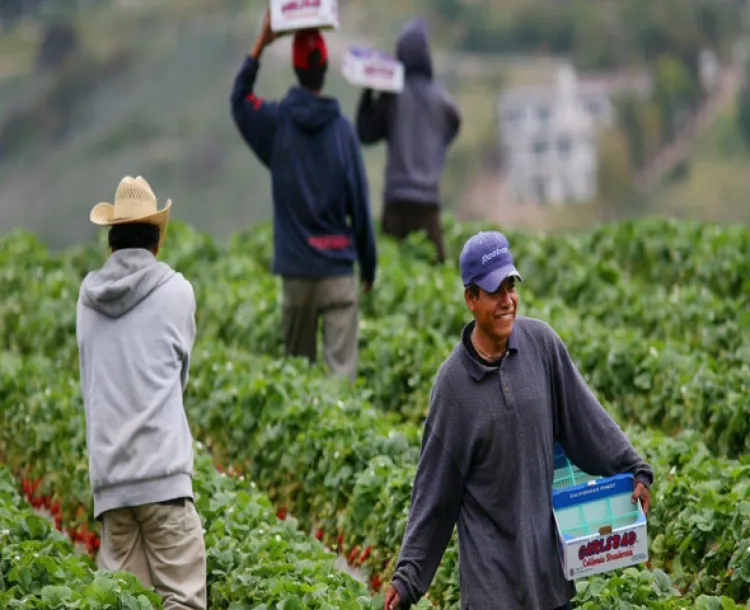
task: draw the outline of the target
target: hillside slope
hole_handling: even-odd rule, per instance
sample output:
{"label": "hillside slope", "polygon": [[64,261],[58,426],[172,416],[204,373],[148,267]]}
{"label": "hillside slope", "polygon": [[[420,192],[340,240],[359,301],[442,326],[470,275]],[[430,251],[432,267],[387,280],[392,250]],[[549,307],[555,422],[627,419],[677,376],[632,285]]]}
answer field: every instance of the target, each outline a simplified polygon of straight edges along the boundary
{"label": "hillside slope", "polygon": [[[93,233],[86,220],[89,208],[96,202],[111,200],[117,183],[123,174],[143,174],[152,183],[160,200],[171,197],[174,201],[173,215],[217,236],[270,216],[270,177],[241,140],[230,119],[228,97],[235,74],[257,33],[262,11],[231,0],[160,1],[121,8],[101,8],[86,14],[80,26],[85,44],[94,60],[122,59],[118,71],[76,102],[76,110],[82,117],[73,132],[57,142],[32,142],[19,153],[0,159],[0,233],[20,225],[33,230],[54,246],[65,246]],[[481,157],[495,145],[494,100],[505,68],[494,62],[464,58],[460,61],[435,51],[439,74],[457,97],[467,118],[457,145],[450,153],[444,185],[445,201],[457,200],[479,170]],[[342,8],[342,29],[327,34],[333,57],[326,90],[339,98],[345,115],[353,118],[360,91],[346,83],[340,74],[341,56],[347,44],[364,41],[392,49],[400,25],[413,15],[404,4],[398,12],[360,2],[347,2]],[[0,66],[0,120],[23,101],[44,108],[46,82],[29,76],[32,44],[38,34],[27,26],[13,46],[7,38],[4,46],[17,60]],[[290,40],[279,39],[264,58],[258,89],[264,97],[282,96],[295,79],[290,64]],[[373,207],[379,213],[384,161],[384,146],[364,148]]]}

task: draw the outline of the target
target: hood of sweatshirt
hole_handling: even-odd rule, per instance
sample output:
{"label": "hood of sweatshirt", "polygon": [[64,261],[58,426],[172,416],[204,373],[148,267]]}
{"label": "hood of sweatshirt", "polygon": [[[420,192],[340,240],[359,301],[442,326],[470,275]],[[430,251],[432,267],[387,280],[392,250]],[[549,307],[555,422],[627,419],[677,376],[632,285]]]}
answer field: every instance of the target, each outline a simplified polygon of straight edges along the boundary
{"label": "hood of sweatshirt", "polygon": [[396,45],[396,55],[398,60],[403,63],[406,75],[422,75],[429,78],[433,78],[433,69],[428,38],[426,21],[419,17],[411,20],[405,24],[398,37]]}
{"label": "hood of sweatshirt", "polygon": [[176,272],[166,263],[158,261],[152,253],[144,249],[124,249],[113,252],[105,264],[100,270],[88,273],[82,282],[81,291],[82,304],[95,310],[111,318],[117,318],[127,313],[141,302],[155,290],[174,276]]}
{"label": "hood of sweatshirt", "polygon": [[294,123],[302,129],[309,132],[318,132],[341,115],[339,101],[332,97],[317,95],[299,86],[294,86],[289,91],[283,102],[286,111]]}

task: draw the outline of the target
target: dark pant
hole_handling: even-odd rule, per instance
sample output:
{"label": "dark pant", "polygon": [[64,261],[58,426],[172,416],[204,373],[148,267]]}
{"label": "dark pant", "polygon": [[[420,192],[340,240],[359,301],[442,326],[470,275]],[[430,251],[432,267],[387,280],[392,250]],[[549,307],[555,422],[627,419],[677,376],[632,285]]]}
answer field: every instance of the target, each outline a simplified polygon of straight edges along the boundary
{"label": "dark pant", "polygon": [[556,609],[557,610],[572,610],[572,606],[570,602],[568,602],[568,603]]}
{"label": "dark pant", "polygon": [[425,230],[429,241],[433,243],[437,250],[438,256],[438,262],[444,262],[446,257],[440,218],[440,207],[436,204],[428,204],[412,202],[392,202],[385,204],[382,217],[382,230],[384,234],[392,236],[400,241],[406,238],[410,233]]}

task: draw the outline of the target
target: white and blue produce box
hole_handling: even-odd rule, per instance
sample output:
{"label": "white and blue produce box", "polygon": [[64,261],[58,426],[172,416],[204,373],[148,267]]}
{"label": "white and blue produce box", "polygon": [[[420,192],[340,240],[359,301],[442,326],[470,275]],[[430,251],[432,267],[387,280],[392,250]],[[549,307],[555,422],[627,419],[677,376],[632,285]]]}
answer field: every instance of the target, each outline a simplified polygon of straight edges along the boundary
{"label": "white and blue produce box", "polygon": [[364,47],[350,46],[343,60],[342,73],[345,79],[353,85],[378,91],[397,93],[402,92],[404,81],[404,71],[403,64],[386,52]]}
{"label": "white and blue produce box", "polygon": [[338,0],[269,0],[271,28],[273,32],[288,32],[311,28],[315,28],[324,30],[335,29],[339,27]]}
{"label": "white and blue produce box", "polygon": [[568,580],[574,580],[646,562],[648,557],[647,521],[640,502],[633,504],[631,500],[634,487],[633,474],[620,474],[553,491],[553,509],[559,540],[559,546],[564,571]]}

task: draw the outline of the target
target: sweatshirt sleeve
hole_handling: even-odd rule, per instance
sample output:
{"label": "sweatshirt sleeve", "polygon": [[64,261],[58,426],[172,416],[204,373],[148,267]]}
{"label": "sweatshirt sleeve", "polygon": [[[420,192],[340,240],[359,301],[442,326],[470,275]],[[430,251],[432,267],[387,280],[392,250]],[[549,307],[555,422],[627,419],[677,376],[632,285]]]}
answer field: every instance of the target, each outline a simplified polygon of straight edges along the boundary
{"label": "sweatshirt sleeve", "polygon": [[552,330],[552,376],[555,407],[556,439],[570,458],[579,468],[592,475],[607,476],[630,472],[638,480],[649,486],[653,483],[653,468],[640,457],[618,425],[600,403],[577,368],[561,338]]}
{"label": "sweatshirt sleeve", "polygon": [[241,136],[263,164],[269,167],[276,130],[279,106],[277,102],[266,101],[256,95],[253,91],[260,63],[254,58],[248,55],[236,77],[231,95],[231,112],[233,120]]}
{"label": "sweatshirt sleeve", "polygon": [[[409,517],[392,581],[402,601],[400,608],[416,604],[428,590],[441,561],[459,515],[462,500],[465,478],[460,465],[446,448],[446,441],[439,436],[428,422],[425,426],[421,452],[413,487]],[[436,390],[431,398],[430,410],[443,410],[449,405],[440,403],[449,401],[444,391]],[[457,441],[454,445],[468,455],[468,443]],[[454,430],[453,436],[461,436],[463,432],[454,427],[439,426],[449,431]]]}
{"label": "sweatshirt sleeve", "polygon": [[351,135],[350,146],[349,184],[347,201],[348,207],[348,213],[351,218],[362,279],[367,282],[374,282],[377,264],[377,250],[369,198],[369,189],[361,151],[356,138],[351,130],[351,123],[349,126]]}
{"label": "sweatshirt sleeve", "polygon": [[377,100],[373,100],[373,91],[370,89],[365,89],[361,96],[357,111],[356,124],[358,137],[362,143],[369,144],[375,143],[387,137],[388,133],[388,112],[391,96],[387,93],[383,93],[378,96]]}
{"label": "sweatshirt sleeve", "polygon": [[191,359],[191,355],[196,336],[196,323],[195,319],[196,307],[196,302],[193,289],[191,284],[185,280],[187,287],[186,291],[187,311],[184,321],[182,330],[181,353],[182,362],[181,369],[181,379],[183,391],[186,389],[189,378],[189,371]]}

